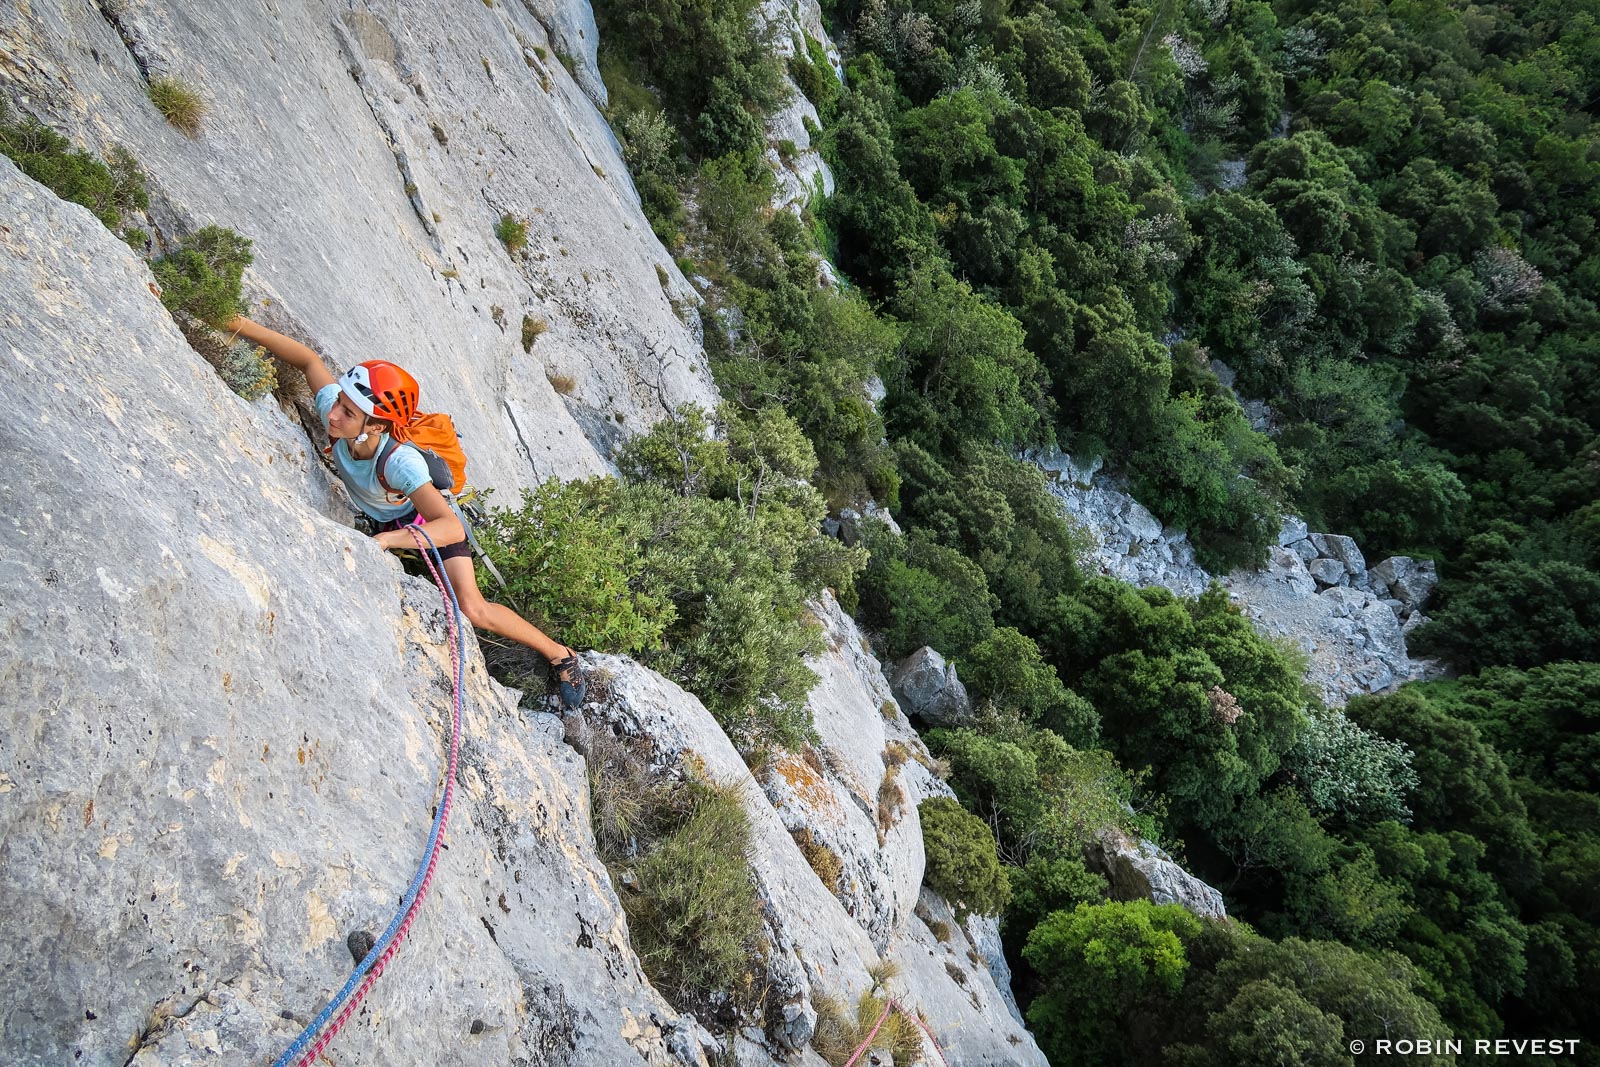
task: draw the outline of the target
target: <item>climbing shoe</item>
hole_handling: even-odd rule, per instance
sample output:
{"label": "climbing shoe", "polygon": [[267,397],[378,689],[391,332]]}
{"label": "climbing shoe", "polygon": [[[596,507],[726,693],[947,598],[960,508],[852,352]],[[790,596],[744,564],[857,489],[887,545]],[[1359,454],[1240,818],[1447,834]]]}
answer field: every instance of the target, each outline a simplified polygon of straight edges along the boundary
{"label": "climbing shoe", "polygon": [[561,702],[564,709],[577,710],[581,708],[587,689],[587,683],[582,666],[574,650],[569,647],[567,656],[561,659],[552,661],[552,668],[556,672]]}

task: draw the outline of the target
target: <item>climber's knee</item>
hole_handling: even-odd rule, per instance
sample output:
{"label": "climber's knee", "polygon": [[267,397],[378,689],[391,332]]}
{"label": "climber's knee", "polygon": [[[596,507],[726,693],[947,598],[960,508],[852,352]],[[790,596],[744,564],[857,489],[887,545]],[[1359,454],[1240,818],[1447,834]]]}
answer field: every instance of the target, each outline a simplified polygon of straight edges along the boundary
{"label": "climber's knee", "polygon": [[461,606],[464,615],[474,627],[487,629],[491,610],[491,606],[482,596],[476,596],[462,601]]}

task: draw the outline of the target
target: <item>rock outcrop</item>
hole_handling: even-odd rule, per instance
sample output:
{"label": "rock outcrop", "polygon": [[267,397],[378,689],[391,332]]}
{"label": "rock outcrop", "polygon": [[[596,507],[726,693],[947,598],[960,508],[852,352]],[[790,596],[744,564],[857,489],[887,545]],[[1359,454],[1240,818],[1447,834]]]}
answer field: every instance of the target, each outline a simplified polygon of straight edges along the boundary
{"label": "rock outcrop", "polygon": [[[254,241],[256,261],[246,279],[257,317],[306,341],[342,366],[378,356],[397,359],[424,383],[424,404],[451,412],[470,450],[473,480],[510,495],[547,477],[604,473],[614,443],[681,401],[715,404],[715,391],[694,329],[679,316],[697,297],[647,223],[606,121],[557,58],[593,20],[583,3],[470,5],[380,0],[353,10],[339,3],[90,5],[44,0],[0,8],[0,91],[103,156],[115,144],[129,147],[150,176],[155,226],[165,237],[210,223],[231,227]],[[146,73],[179,77],[197,88],[207,108],[198,137],[187,138],[158,115],[146,97]],[[495,236],[496,223],[508,213],[528,224],[527,249],[513,258]],[[525,352],[521,337],[524,317],[547,328]],[[558,29],[554,40],[533,10],[546,10]]]}
{"label": "rock outcrop", "polygon": [[[820,129],[820,119],[813,101],[809,100],[791,75],[784,73],[789,93],[787,101],[766,118],[767,160],[777,180],[773,206],[798,212],[818,193],[830,197],[836,188],[832,171],[813,142],[813,131]],[[769,37],[774,52],[783,63],[814,42],[827,57],[831,75],[843,81],[841,58],[823,26],[818,0],[764,0],[756,15]]]}
{"label": "rock outcrop", "polygon": [[[448,741],[449,673],[440,596],[355,532],[302,432],[271,403],[240,401],[183,339],[149,289],[150,271],[82,208],[64,204],[0,159],[1,406],[16,475],[0,486],[13,549],[0,567],[0,674],[5,677],[0,758],[0,967],[29,981],[5,983],[0,1000],[11,1062],[164,1065],[269,1061],[343,982],[353,964],[345,937],[383,929],[422,852]],[[521,712],[472,655],[467,666],[466,730],[449,846],[421,921],[340,1043],[340,1063],[700,1063],[698,1027],[672,1010],[644,980],[588,827],[584,773],[549,716]]]}
{"label": "rock outcrop", "polygon": [[1113,900],[1149,900],[1157,904],[1177,904],[1202,917],[1221,920],[1227,917],[1221,892],[1181,868],[1166,852],[1148,840],[1133,839],[1115,829],[1102,832],[1087,853],[1092,865],[1107,877]]}
{"label": "rock outcrop", "polygon": [[[0,571],[5,746],[0,751],[0,899],[9,916],[0,965],[35,978],[0,991],[0,1011],[14,1062],[177,1064],[270,1060],[343,982],[352,964],[347,936],[382,929],[420,854],[446,753],[451,693],[439,595],[349,528],[350,512],[301,427],[272,401],[240,401],[184,341],[153,294],[148,267],[84,210],[61,202],[0,159],[0,401],[20,475],[0,488],[15,549]],[[100,153],[126,144],[149,172],[159,237],[216,222],[253,238],[257,262],[245,277],[255,316],[310,343],[336,364],[396,355],[425,382],[426,401],[456,416],[479,484],[510,495],[544,477],[604,472],[614,443],[676,403],[715,401],[695,331],[678,316],[693,293],[648,229],[612,137],[590,99],[602,99],[587,4],[530,2],[443,8],[436,4],[88,7],[46,2],[0,13],[0,91]],[[553,716],[526,709],[488,678],[475,651],[468,656],[466,729],[447,851],[412,935],[338,1043],[340,1063],[704,1064],[712,1037],[649,986],[589,829],[584,768]],[[893,992],[925,1012],[955,1063],[1044,1063],[1011,1005],[993,919],[971,918],[942,941],[917,910],[945,905],[923,889],[919,800],[948,793],[855,626],[829,597],[815,607],[830,637],[811,704],[822,740],[808,781],[770,767],[756,783],[702,706],[666,680],[626,660],[608,660],[613,698],[595,714],[743,779],[759,837],[753,859],[769,912],[779,1021],[735,1037],[738,1063],[821,1062],[805,1045],[817,993],[859,993],[882,954],[904,963]],[[173,74],[199,87],[209,107],[198,139],[184,138],[150,109],[145,74]],[[838,883],[825,887],[790,834],[803,828],[842,861]],[[505,213],[529,223],[530,250],[512,257],[492,232]],[[525,351],[523,316],[548,327]]]}
{"label": "rock outcrop", "polygon": [[1288,640],[1308,656],[1308,677],[1329,704],[1341,707],[1350,696],[1384,691],[1408,680],[1440,676],[1444,668],[1436,661],[1410,657],[1404,635],[1427,618],[1420,610],[1438,578],[1433,562],[1393,556],[1369,568],[1358,545],[1348,536],[1310,531],[1298,517],[1286,516],[1265,568],[1213,575],[1199,565],[1185,533],[1166,527],[1132,498],[1123,480],[1102,470],[1098,459],[1083,465],[1057,450],[1023,454],[1045,473],[1051,492],[1061,501],[1064,514],[1090,545],[1083,567],[1141,586],[1160,585],[1181,596],[1196,596],[1217,580],[1263,632]]}
{"label": "rock outcrop", "polygon": [[957,727],[970,724],[973,712],[971,701],[964,684],[959,679],[955,665],[946,661],[936,650],[926,646],[909,655],[895,667],[891,684],[896,697],[908,713],[933,726]]}
{"label": "rock outcrop", "polygon": [[[151,291],[148,268],[83,209],[63,203],[0,159],[0,321],[7,323],[0,398],[20,476],[0,487],[15,546],[0,574],[6,701],[0,716],[0,904],[8,915],[0,965],[33,979],[0,992],[13,1061],[183,1065],[226,1059],[261,1063],[277,1054],[349,973],[348,935],[380,930],[410,878],[426,834],[449,739],[449,666],[439,594],[345,525],[350,516],[300,428],[269,399],[250,404],[233,395],[183,339]],[[609,874],[594,852],[584,768],[554,716],[526,709],[488,678],[475,651],[466,660],[467,705],[455,810],[432,892],[405,946],[338,1042],[340,1063],[704,1064],[712,1036],[665,1002],[641,972]],[[758,784],[700,703],[664,678],[622,657],[591,657],[611,695],[591,710],[598,724],[648,735],[658,752],[695,758],[720,779],[742,781],[757,839],[750,856],[764,899],[773,951],[768,1026],[734,1035],[738,1063],[821,1062],[805,1045],[821,992],[852,998],[870,982],[866,968],[885,954],[904,965],[892,991],[925,1013],[953,1063],[1044,1064],[990,970],[994,920],[969,922],[944,940],[917,913],[923,862],[917,802],[947,793],[862,636],[829,596],[815,606],[829,639],[811,702],[822,744],[804,782],[774,765]],[[803,826],[842,859],[839,884],[826,887],[790,834]]]}
{"label": "rock outcrop", "polygon": [[[963,960],[959,980],[948,968],[924,963],[948,953],[931,928],[915,915],[924,860],[916,804],[930,795],[950,795],[948,788],[916,759],[928,759],[911,726],[891,703],[892,715],[874,700],[887,691],[870,655],[841,642],[813,664],[821,679],[810,700],[822,741],[813,763],[801,754],[781,757],[755,778],[700,702],[667,680],[622,657],[596,656],[592,661],[606,675],[613,697],[589,711],[617,733],[651,739],[658,760],[693,761],[719,782],[741,783],[756,842],[750,856],[763,905],[772,954],[768,965],[769,1001],[781,1005],[789,1038],[778,1045],[803,1044],[815,1020],[815,997],[829,994],[851,1004],[871,983],[866,969],[882,955],[901,964],[901,977],[890,984],[895,997],[928,1016],[948,1062],[968,1064],[1040,1064],[1046,1062],[1007,1004],[972,937],[964,933],[962,949],[979,957]],[[800,829],[839,858],[843,870],[836,888],[825,885],[792,835]],[[847,618],[826,600],[817,610],[831,621],[830,637],[860,638]],[[751,1052],[762,1049],[765,1036],[750,1030],[739,1037]],[[913,755],[895,756],[896,746],[904,746]]]}

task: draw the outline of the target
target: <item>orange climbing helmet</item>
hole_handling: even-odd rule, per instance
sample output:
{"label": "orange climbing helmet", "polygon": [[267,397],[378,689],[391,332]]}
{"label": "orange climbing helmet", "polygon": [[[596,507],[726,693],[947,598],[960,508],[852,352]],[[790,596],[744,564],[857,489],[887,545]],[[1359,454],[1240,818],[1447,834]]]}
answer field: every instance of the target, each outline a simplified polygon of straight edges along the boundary
{"label": "orange climbing helmet", "polygon": [[381,359],[361,362],[349,370],[337,381],[341,390],[367,415],[387,420],[399,427],[407,427],[418,415],[420,387],[413,376],[395,364]]}

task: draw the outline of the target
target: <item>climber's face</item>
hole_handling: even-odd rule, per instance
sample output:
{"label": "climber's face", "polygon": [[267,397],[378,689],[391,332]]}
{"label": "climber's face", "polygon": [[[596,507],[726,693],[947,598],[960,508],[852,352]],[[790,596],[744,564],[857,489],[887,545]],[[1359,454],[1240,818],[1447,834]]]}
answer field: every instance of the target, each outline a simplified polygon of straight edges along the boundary
{"label": "climber's face", "polygon": [[368,418],[348,397],[341,393],[329,413],[328,420],[329,436],[334,439],[353,439],[361,433]]}

